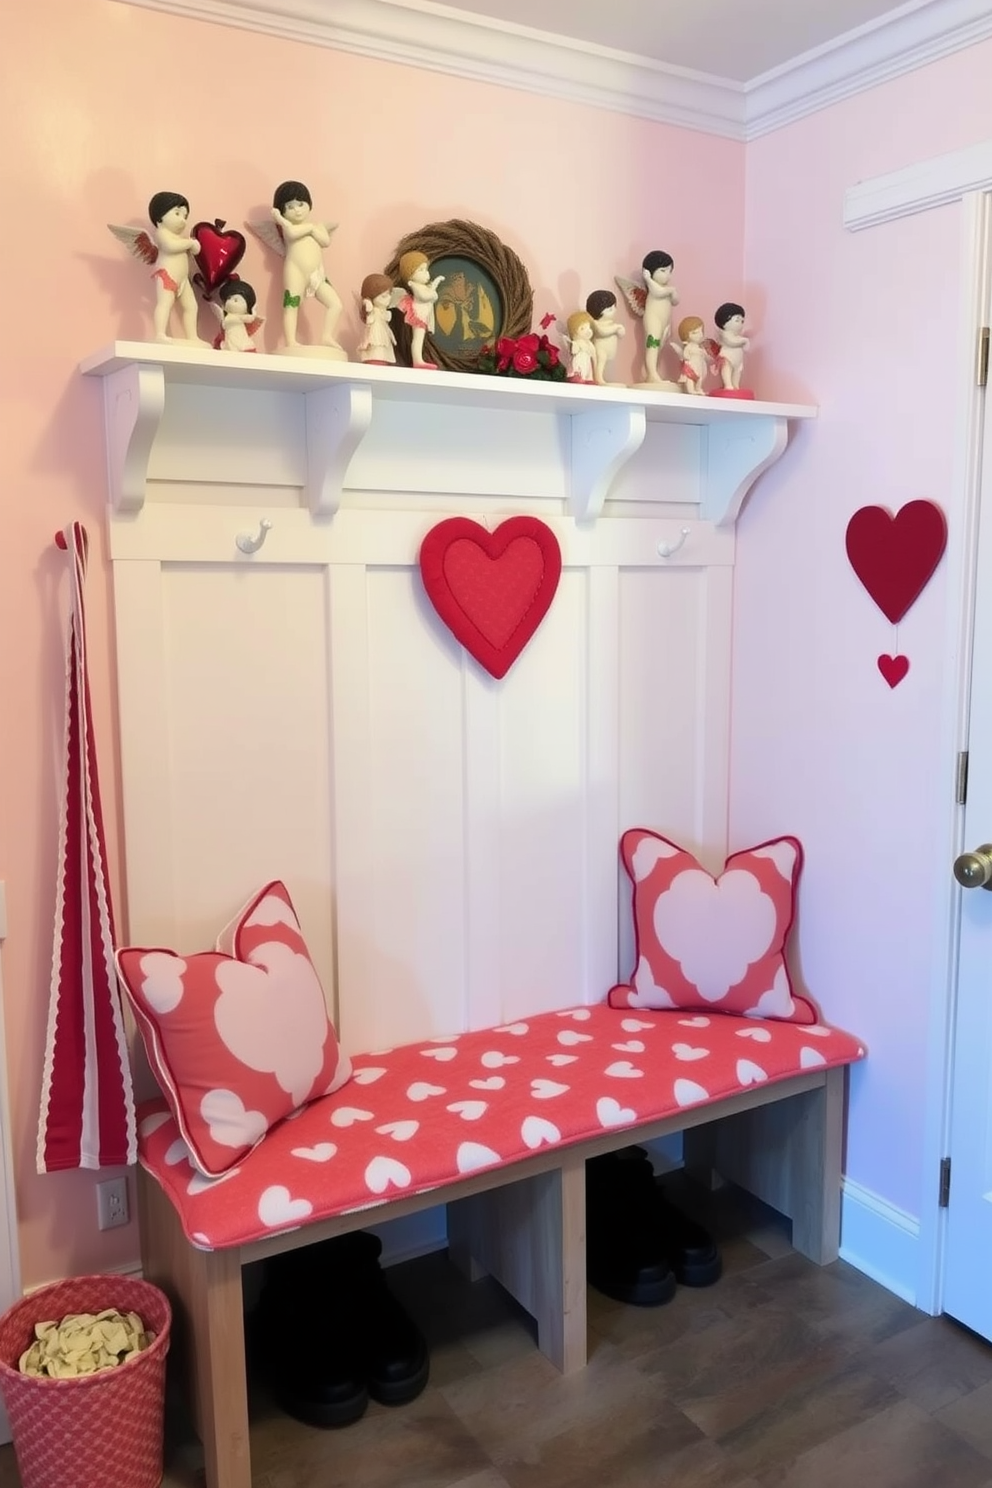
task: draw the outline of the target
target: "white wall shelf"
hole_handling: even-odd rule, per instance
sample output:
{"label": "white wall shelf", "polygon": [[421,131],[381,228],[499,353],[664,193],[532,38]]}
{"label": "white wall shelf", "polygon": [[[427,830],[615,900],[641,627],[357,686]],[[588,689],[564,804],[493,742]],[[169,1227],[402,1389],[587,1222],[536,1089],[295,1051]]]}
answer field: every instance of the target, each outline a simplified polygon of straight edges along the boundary
{"label": "white wall shelf", "polygon": [[351,461],[371,424],[375,405],[399,401],[409,406],[502,411],[555,415],[568,420],[566,439],[570,465],[568,507],[579,522],[598,517],[618,473],[642,444],[648,423],[698,426],[705,431],[699,516],[718,525],[733,525],[753,481],[785,450],[791,420],[815,418],[813,406],[700,398],[622,386],[592,387],[439,371],[431,372],[265,354],[235,354],[142,342],[116,342],[81,362],[83,374],[104,378],[110,504],[116,512],[137,512],[144,505],[149,463],[171,385],[296,394],[304,400],[307,455],[306,499],[313,516],[329,518],[337,511]]}

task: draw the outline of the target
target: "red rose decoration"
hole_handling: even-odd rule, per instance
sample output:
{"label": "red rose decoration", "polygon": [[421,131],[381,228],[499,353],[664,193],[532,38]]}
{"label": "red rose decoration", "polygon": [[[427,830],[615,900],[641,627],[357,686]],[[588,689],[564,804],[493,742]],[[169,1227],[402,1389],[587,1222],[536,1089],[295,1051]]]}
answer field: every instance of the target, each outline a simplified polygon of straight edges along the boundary
{"label": "red rose decoration", "polygon": [[537,369],[538,364],[535,352],[518,346],[513,355],[513,368],[519,375],[528,375]]}

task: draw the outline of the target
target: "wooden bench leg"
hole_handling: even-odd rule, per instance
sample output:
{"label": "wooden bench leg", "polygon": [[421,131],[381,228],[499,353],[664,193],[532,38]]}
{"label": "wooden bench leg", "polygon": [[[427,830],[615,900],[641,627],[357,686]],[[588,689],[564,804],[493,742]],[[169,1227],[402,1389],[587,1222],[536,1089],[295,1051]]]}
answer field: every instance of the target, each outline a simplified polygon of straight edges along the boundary
{"label": "wooden bench leg", "polygon": [[836,1260],[839,1251],[842,1142],[845,1069],[826,1070],[823,1086],[684,1132],[684,1158],[689,1171],[713,1170],[741,1187],[793,1220],[793,1248],[822,1265]]}
{"label": "wooden bench leg", "polygon": [[251,1488],[251,1477],[240,1253],[239,1249],[205,1252],[192,1248],[181,1229],[176,1212],[156,1182],[138,1168],[138,1179],[143,1275],[167,1293],[175,1313],[174,1325],[189,1384],[194,1421],[204,1447],[207,1488]]}
{"label": "wooden bench leg", "polygon": [[448,1205],[449,1240],[459,1257],[467,1256],[497,1279],[536,1320],[540,1350],[565,1374],[585,1366],[587,1354],[585,1225],[585,1163],[581,1155],[565,1153],[561,1167],[535,1177],[505,1185]]}

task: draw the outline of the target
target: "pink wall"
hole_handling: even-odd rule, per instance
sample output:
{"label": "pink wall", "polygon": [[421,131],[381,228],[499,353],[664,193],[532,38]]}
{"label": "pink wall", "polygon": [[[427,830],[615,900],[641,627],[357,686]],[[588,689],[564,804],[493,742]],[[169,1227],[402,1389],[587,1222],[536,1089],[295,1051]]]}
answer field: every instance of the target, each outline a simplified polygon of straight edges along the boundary
{"label": "pink wall", "polygon": [[[2,956],[24,1282],[127,1262],[138,1254],[135,1226],[101,1235],[96,1228],[92,1175],[35,1176],[34,1152],[53,910],[57,761],[63,668],[53,531],[76,517],[88,523],[95,550],[89,598],[93,700],[107,786],[114,775],[114,681],[109,579],[103,548],[104,477],[101,388],[76,374],[78,360],[115,338],[148,334],[149,280],[106,232],[107,221],[140,221],[151,192],[168,187],[188,194],[195,216],[224,216],[235,225],[267,206],[278,180],[299,176],[310,185],[317,210],[340,222],[330,261],[347,306],[346,342],[355,334],[352,293],[365,273],[386,263],[399,236],[426,221],[464,215],[492,228],[522,256],[534,283],[536,311],[569,312],[592,289],[610,285],[614,272],[631,272],[649,247],[662,246],[675,255],[685,304],[705,310],[740,292],[743,231],[743,148],[735,144],[587,109],[96,0],[43,0],[4,13],[0,74],[8,149],[0,162],[0,194],[8,207],[5,255],[4,357],[0,361],[0,443],[5,461],[3,541],[0,545],[0,688],[4,769],[0,777],[0,876],[7,880],[11,931]],[[253,245],[244,265],[276,334],[278,294],[270,265]],[[109,829],[116,830],[116,801],[108,788]],[[631,333],[618,376],[634,355]]]}
{"label": "pink wall", "polygon": [[[808,849],[800,933],[803,974],[829,1017],[859,1032],[872,1056],[853,1076],[846,1168],[850,1178],[919,1216],[936,1179],[922,1171],[923,1104],[932,976],[940,932],[937,893],[950,871],[941,837],[951,783],[938,775],[948,597],[943,567],[898,629],[898,639],[852,575],[843,546],[847,520],[860,505],[876,502],[895,509],[914,498],[931,497],[956,521],[950,467],[954,450],[961,209],[956,205],[853,234],[842,226],[843,193],[849,185],[992,136],[991,45],[986,43],[824,111],[747,147],[745,279],[762,349],[751,364],[758,385],[820,403],[821,416],[763,481],[741,520],[735,599],[735,675],[731,840],[738,845],[786,829],[799,833]],[[911,674],[893,693],[875,671],[876,656],[899,649],[911,658]]]}

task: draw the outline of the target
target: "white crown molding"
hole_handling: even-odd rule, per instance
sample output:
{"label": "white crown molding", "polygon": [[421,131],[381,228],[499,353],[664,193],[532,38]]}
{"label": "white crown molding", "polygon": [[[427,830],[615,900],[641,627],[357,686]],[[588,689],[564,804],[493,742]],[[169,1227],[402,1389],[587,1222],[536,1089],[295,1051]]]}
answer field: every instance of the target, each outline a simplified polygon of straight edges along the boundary
{"label": "white crown molding", "polygon": [[746,83],[667,65],[624,52],[465,12],[430,0],[119,0],[124,3],[552,97],[737,140],[751,140],[992,35],[992,7],[987,0],[911,0],[880,18]]}
{"label": "white crown molding", "polygon": [[987,0],[912,0],[884,16],[745,84],[745,137],[751,140],[992,36],[992,7]]}
{"label": "white crown molding", "polygon": [[531,92],[739,140],[744,138],[744,86],[605,48],[465,13],[425,0],[336,0],[332,7],[326,0],[121,0],[126,3],[329,48]]}
{"label": "white crown molding", "polygon": [[992,189],[992,139],[964,149],[926,160],[892,173],[860,182],[845,192],[843,217],[845,228],[856,231],[959,200],[970,192]]}

